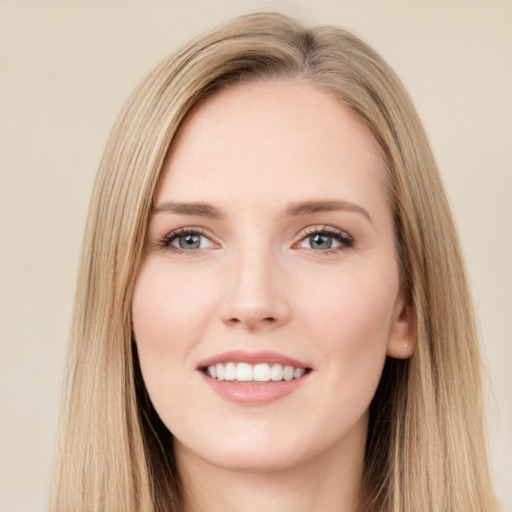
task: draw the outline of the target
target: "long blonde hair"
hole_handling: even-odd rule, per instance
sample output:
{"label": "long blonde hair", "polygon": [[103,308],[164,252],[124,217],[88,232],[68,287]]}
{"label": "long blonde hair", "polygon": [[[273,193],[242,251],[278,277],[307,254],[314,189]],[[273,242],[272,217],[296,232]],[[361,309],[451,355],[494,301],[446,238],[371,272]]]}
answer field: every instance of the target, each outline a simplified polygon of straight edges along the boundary
{"label": "long blonde hair", "polygon": [[371,48],[346,31],[330,27],[307,28],[276,12],[242,16],[202,37],[163,62],[143,82],[125,106],[111,134],[99,169],[89,212],[79,276],[70,346],[56,465],[50,505],[52,512],[180,511],[180,479],[172,456],[171,437],[153,410],[142,383],[131,331],[131,296],[147,228],[155,186],[165,155],[181,122],[195,102],[218,89],[252,80],[288,77],[303,80],[335,95],[358,114],[379,144],[388,170],[389,199],[394,215],[402,282],[414,311],[417,347],[409,361],[388,360],[371,408],[362,505],[366,510],[389,512],[491,512],[497,509],[488,473],[482,419],[479,357],[473,315],[460,248],[442,184],[426,137],[412,103],[394,72]]}

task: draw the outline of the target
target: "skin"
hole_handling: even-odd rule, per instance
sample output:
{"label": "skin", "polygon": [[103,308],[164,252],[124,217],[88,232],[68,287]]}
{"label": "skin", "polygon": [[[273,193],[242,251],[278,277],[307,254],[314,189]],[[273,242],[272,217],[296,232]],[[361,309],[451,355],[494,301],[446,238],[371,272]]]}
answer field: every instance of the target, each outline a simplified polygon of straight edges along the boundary
{"label": "skin", "polygon": [[[362,472],[369,406],[379,381],[386,356],[408,358],[414,347],[411,313],[400,292],[392,214],[385,193],[385,175],[378,147],[357,116],[339,100],[305,82],[284,80],[248,83],[221,91],[196,105],[181,126],[163,166],[155,197],[156,212],[151,217],[144,256],[138,273],[133,298],[133,324],[143,377],[155,409],[175,437],[174,449],[185,490],[186,510],[355,511]],[[197,367],[202,360],[232,349],[271,350],[307,363],[312,370],[296,392],[262,405],[236,404],[214,393]],[[158,211],[158,207],[170,201],[207,203],[222,212],[220,219],[191,212]],[[180,228],[201,228],[201,248],[180,250],[178,237],[168,246],[169,234]],[[345,208],[288,215],[289,205],[304,201],[345,201]],[[312,244],[311,234],[325,227],[343,232],[342,242],[330,239],[333,245],[330,251]]]}

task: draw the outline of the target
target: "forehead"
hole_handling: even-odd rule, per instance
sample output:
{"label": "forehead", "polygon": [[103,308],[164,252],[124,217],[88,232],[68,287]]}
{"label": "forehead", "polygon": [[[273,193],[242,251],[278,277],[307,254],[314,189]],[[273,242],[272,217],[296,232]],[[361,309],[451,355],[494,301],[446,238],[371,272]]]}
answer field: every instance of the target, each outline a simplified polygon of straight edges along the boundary
{"label": "forehead", "polygon": [[296,195],[323,196],[327,193],[352,195],[353,200],[368,187],[377,185],[382,192],[385,172],[378,145],[357,115],[333,95],[306,82],[297,80],[272,80],[261,82],[251,82],[221,90],[197,104],[189,113],[181,125],[172,143],[163,167],[156,194],[156,200],[174,198],[185,194],[194,195],[194,199],[211,200],[212,195],[222,200],[239,197],[242,193],[252,196],[299,199]]}

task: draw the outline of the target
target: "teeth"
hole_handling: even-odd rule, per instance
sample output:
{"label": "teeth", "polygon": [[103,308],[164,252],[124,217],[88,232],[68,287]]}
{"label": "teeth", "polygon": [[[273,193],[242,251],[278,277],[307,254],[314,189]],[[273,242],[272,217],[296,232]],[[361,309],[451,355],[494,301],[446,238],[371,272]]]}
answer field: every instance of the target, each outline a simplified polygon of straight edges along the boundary
{"label": "teeth", "polygon": [[[296,370],[292,367],[287,365],[284,369],[284,379],[287,381],[292,380],[294,377],[294,370]],[[303,373],[304,371],[304,369],[300,368],[296,369],[298,370],[302,370]],[[299,375],[300,376],[303,374]]]}
{"label": "teeth", "polygon": [[235,380],[236,376],[236,365],[231,362],[226,364],[225,369],[224,376],[225,380],[230,381]]}
{"label": "teeth", "polygon": [[253,365],[246,363],[240,363],[228,362],[227,364],[219,363],[209,366],[206,370],[207,375],[214,379],[221,380],[245,382],[250,382],[254,381],[258,382],[281,381],[283,380],[288,381],[299,378],[305,374],[305,368],[295,368],[289,365],[275,364],[271,365],[264,363]]}
{"label": "teeth", "polygon": [[253,372],[252,367],[250,364],[244,363],[239,363],[236,367],[236,380],[245,382],[252,381],[253,377]]}
{"label": "teeth", "polygon": [[225,370],[224,365],[220,364],[216,364],[215,366],[217,377],[215,377],[219,380],[224,380]]}
{"label": "teeth", "polygon": [[255,381],[262,382],[266,382],[270,381],[271,375],[270,368],[268,364],[258,364],[253,367],[253,380]]}
{"label": "teeth", "polygon": [[293,378],[298,379],[296,378],[300,378],[305,372],[305,369],[303,368],[297,368],[293,370]]}
{"label": "teeth", "polygon": [[273,381],[281,381],[283,378],[283,369],[282,365],[278,364],[274,364],[270,369],[270,379]]}
{"label": "teeth", "polygon": [[208,367],[207,372],[208,375],[213,378],[217,378],[217,374],[216,365],[213,365]]}

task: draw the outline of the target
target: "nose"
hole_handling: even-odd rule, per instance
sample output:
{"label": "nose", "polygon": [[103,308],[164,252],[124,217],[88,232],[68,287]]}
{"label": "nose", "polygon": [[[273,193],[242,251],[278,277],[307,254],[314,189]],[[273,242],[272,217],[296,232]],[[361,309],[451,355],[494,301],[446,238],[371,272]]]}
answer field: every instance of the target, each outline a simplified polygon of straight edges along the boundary
{"label": "nose", "polygon": [[231,271],[227,272],[226,293],[221,309],[222,320],[225,324],[235,327],[243,328],[250,331],[269,330],[285,324],[289,320],[290,312],[288,297],[286,292],[285,279],[275,259],[271,255],[262,253],[258,254],[253,253],[238,256],[234,264],[230,265]]}

